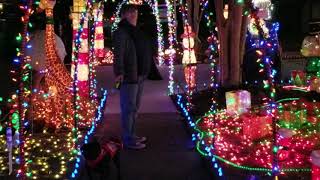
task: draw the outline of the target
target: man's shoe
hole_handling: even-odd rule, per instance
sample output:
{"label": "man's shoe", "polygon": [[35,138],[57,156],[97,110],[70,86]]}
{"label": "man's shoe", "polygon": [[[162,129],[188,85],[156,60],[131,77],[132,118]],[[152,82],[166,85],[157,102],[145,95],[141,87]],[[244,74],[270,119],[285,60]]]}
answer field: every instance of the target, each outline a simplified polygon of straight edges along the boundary
{"label": "man's shoe", "polygon": [[139,143],[143,143],[147,141],[147,138],[143,136],[141,137],[136,136],[135,139],[135,141]]}
{"label": "man's shoe", "polygon": [[126,144],[124,146],[126,149],[139,150],[146,148],[146,145],[142,143],[138,142],[134,143]]}

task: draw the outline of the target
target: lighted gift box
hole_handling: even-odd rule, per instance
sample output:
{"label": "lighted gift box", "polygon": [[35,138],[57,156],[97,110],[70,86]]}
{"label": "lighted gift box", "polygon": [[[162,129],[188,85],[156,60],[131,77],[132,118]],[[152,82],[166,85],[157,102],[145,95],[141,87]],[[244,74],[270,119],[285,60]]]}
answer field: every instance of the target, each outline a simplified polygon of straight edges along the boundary
{"label": "lighted gift box", "polygon": [[298,70],[295,70],[291,71],[291,80],[293,85],[298,86],[302,86],[306,85],[306,78],[307,80],[306,73],[304,71]]}
{"label": "lighted gift box", "polygon": [[262,116],[254,114],[246,113],[240,116],[240,118],[243,120],[242,131],[243,129],[243,135],[251,139],[259,139],[271,134],[272,132],[272,117],[270,116]]}
{"label": "lighted gift box", "polygon": [[243,90],[237,90],[239,91],[234,91],[226,92],[225,97],[226,95],[226,101],[227,113],[230,115],[241,114],[247,112],[248,112],[251,107],[251,97],[250,92]]}
{"label": "lighted gift box", "polygon": [[281,113],[280,118],[280,119],[284,125],[285,127],[290,128],[300,128],[307,120],[307,112],[304,108],[303,110],[285,110]]}

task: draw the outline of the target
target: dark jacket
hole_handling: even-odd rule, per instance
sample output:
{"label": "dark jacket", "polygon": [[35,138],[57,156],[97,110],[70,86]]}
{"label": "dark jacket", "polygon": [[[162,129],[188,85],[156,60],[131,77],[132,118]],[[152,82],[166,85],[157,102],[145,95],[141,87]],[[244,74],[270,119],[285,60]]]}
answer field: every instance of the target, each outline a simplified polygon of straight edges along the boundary
{"label": "dark jacket", "polygon": [[152,53],[151,44],[144,34],[135,27],[129,24],[126,20],[122,20],[119,24],[118,28],[113,34],[114,61],[114,73],[116,76],[120,75],[124,75],[124,83],[137,83],[138,79],[138,76],[147,76],[150,70],[150,65],[152,58]]}

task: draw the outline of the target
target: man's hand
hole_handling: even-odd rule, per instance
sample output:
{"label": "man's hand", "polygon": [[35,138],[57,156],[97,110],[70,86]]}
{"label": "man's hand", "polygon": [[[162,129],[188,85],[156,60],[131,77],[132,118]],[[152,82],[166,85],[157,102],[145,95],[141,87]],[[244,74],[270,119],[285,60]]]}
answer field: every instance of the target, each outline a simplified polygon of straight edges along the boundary
{"label": "man's hand", "polygon": [[120,75],[115,78],[115,82],[122,82],[124,78],[124,76],[122,75]]}

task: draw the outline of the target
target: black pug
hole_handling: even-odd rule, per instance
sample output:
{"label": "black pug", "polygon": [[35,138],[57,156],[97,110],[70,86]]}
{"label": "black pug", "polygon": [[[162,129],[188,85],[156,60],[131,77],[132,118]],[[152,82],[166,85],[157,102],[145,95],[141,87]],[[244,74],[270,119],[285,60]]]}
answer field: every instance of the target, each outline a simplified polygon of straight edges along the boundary
{"label": "black pug", "polygon": [[122,145],[121,142],[116,139],[110,139],[110,140],[100,145],[99,142],[95,141],[85,144],[81,147],[82,155],[84,156],[85,160],[85,167],[87,172],[87,176],[89,176],[85,179],[95,180],[99,179],[108,180],[119,180],[120,178],[120,150],[122,149]]}

